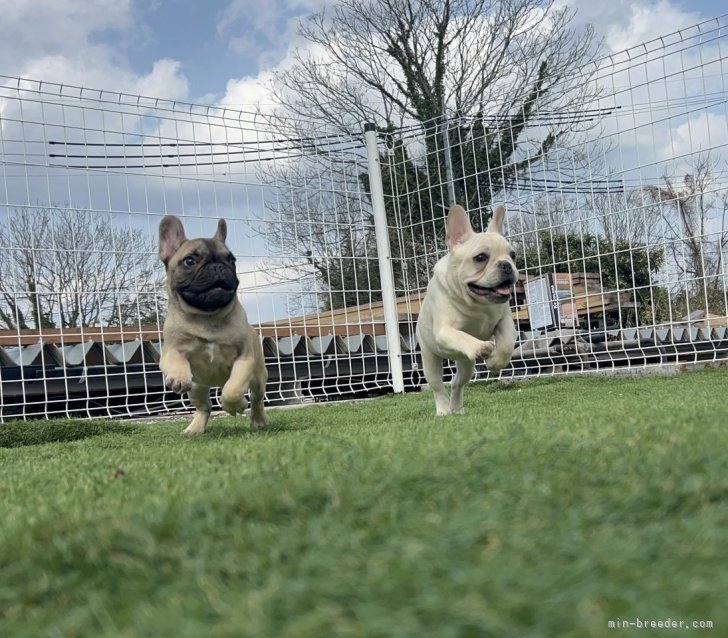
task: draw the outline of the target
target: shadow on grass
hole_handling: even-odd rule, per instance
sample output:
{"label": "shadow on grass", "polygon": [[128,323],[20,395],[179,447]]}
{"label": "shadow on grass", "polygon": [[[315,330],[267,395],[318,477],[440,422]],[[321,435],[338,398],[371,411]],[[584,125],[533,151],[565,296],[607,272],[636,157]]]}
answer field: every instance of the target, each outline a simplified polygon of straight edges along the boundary
{"label": "shadow on grass", "polygon": [[[259,431],[251,432],[249,412],[242,416],[230,416],[226,414],[222,414],[212,417],[203,436],[207,438],[222,438],[263,437],[308,430],[314,427],[321,422],[319,415],[310,411],[309,406],[293,410],[266,410],[267,426]],[[183,422],[184,428],[189,421]]]}
{"label": "shadow on grass", "polygon": [[251,432],[249,421],[245,420],[238,424],[232,423],[222,423],[211,421],[202,437],[207,438],[234,438],[257,437],[263,437],[285,433],[306,428],[292,427],[284,427],[273,424],[270,424],[260,431]]}
{"label": "shadow on grass", "polygon": [[69,442],[112,433],[127,435],[137,431],[139,427],[112,421],[79,421],[60,420],[56,421],[15,421],[0,425],[0,448],[9,448],[38,445],[57,442]]}
{"label": "shadow on grass", "polygon": [[566,382],[570,383],[576,379],[578,375],[566,376],[563,375],[558,377],[526,378],[522,377],[518,377],[489,380],[478,380],[473,383],[474,386],[486,389],[491,392],[515,391],[521,389],[527,389],[552,385],[564,384]]}

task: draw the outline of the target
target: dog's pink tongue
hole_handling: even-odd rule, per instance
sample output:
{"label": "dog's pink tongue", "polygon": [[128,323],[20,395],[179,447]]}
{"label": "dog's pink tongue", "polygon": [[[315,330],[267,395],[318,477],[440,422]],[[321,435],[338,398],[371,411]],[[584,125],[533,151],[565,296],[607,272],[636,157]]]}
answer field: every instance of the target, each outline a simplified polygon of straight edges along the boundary
{"label": "dog's pink tongue", "polygon": [[505,296],[510,296],[511,292],[511,286],[506,284],[504,284],[494,289],[499,294]]}

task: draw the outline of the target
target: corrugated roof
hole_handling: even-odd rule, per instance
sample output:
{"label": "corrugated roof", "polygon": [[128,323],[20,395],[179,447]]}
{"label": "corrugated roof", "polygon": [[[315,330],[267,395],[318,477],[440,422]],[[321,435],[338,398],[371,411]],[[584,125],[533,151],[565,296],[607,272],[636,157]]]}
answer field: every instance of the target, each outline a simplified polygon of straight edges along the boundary
{"label": "corrugated roof", "polygon": [[[157,340],[118,341],[87,340],[80,343],[60,346],[42,341],[27,345],[0,347],[0,418],[9,418],[77,414],[150,414],[188,409],[187,401],[165,390],[158,364],[162,343]],[[647,329],[632,328],[587,333],[564,329],[544,334],[521,333],[510,365],[502,376],[524,376],[560,370],[567,371],[634,365],[720,360],[728,357],[728,327],[695,326],[688,323]],[[295,335],[278,338],[261,337],[269,373],[267,396],[268,403],[326,400],[390,391],[387,340],[382,336],[362,333],[348,336],[328,335],[313,337]],[[424,382],[416,341],[410,333],[399,337],[407,389],[416,389]],[[480,376],[488,375],[483,363],[476,367]]]}

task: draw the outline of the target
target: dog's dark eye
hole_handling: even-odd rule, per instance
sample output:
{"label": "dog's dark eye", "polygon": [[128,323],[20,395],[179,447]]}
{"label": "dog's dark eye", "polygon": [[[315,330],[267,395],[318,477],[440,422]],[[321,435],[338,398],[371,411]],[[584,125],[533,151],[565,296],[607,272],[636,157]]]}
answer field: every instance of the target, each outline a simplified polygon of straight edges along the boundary
{"label": "dog's dark eye", "polygon": [[228,257],[228,259],[229,263],[234,264],[236,261],[235,255],[231,254]]}
{"label": "dog's dark eye", "polygon": [[516,255],[515,251],[511,251],[510,254],[511,259],[514,260],[516,259]]}
{"label": "dog's dark eye", "polygon": [[473,258],[474,261],[478,263],[486,263],[489,257],[486,253],[480,253]]}
{"label": "dog's dark eye", "polygon": [[195,266],[196,262],[195,258],[191,256],[188,256],[184,258],[183,263],[185,266],[190,267]]}

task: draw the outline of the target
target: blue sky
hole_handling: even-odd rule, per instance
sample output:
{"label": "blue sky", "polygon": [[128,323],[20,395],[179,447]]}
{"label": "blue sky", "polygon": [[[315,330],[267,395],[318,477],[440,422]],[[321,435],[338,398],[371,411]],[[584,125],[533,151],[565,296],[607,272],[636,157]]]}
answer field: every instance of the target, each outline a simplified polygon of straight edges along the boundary
{"label": "blue sky", "polygon": [[[332,3],[327,0],[0,0],[0,75],[16,75],[99,88],[111,88],[190,101],[250,104],[266,99],[262,85],[271,70],[286,62],[295,47],[306,45],[295,33],[299,19]],[[610,52],[726,12],[725,4],[719,0],[615,1],[597,4],[591,0],[557,0],[557,4],[568,4],[578,9],[577,23],[592,22],[605,38],[605,49]]]}
{"label": "blue sky", "polygon": [[297,3],[272,0],[265,2],[242,0],[189,0],[161,1],[139,0],[132,6],[139,28],[134,45],[128,48],[129,63],[137,73],[143,74],[153,60],[168,57],[180,61],[185,74],[190,80],[195,96],[218,95],[223,91],[229,79],[255,75],[277,64],[284,57],[297,21],[314,7],[315,3]]}

